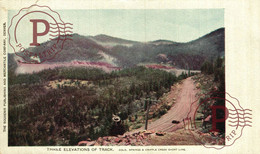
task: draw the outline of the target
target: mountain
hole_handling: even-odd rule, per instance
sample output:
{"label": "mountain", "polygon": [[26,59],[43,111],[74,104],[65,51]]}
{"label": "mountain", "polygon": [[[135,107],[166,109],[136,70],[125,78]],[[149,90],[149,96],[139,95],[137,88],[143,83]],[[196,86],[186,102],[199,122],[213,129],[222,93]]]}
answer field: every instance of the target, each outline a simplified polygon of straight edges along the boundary
{"label": "mountain", "polygon": [[[219,56],[224,56],[224,45],[225,32],[224,28],[220,28],[195,40],[185,43],[181,43],[175,42],[168,40],[157,40],[149,42],[144,42],[132,41],[114,37],[102,34],[95,36],[84,36],[77,34],[73,34],[71,38],[73,41],[66,41],[62,50],[55,58],[45,63],[53,64],[63,62],[81,61],[94,62],[100,62],[107,63],[113,66],[122,68],[131,67],[141,64],[146,64],[150,63],[170,65],[170,66],[182,69],[189,69],[198,70],[204,62],[205,60],[212,61]],[[54,41],[48,41],[41,44],[41,46],[27,49],[32,52],[36,52],[40,51],[43,47],[52,45]]]}
{"label": "mountain", "polygon": [[153,41],[149,42],[149,43],[157,45],[168,44],[180,44],[178,43],[173,41],[167,40],[157,40]]}
{"label": "mountain", "polygon": [[92,36],[88,37],[91,38],[97,42],[104,43],[112,43],[120,45],[121,44],[135,44],[139,42],[135,41],[132,41],[123,39],[110,36],[102,34],[98,35],[91,37]]}
{"label": "mountain", "polygon": [[120,66],[127,67],[136,65],[140,63],[162,63],[169,64],[178,68],[189,69],[199,69],[205,60],[212,61],[219,56],[224,55],[224,28],[221,28],[202,37],[196,40],[186,43],[179,43],[171,41],[165,40],[159,40],[151,42],[145,43],[137,43],[130,47],[122,46],[116,46],[109,50],[108,49],[108,53],[117,59]]}

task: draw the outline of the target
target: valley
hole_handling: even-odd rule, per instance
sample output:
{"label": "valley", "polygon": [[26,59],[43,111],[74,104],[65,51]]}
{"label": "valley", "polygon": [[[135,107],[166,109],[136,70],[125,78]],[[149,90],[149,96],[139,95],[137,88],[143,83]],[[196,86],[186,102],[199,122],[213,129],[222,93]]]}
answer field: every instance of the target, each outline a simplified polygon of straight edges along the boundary
{"label": "valley", "polygon": [[[77,34],[72,34],[72,40],[67,41],[61,53],[51,60],[40,64],[28,63],[13,53],[8,54],[8,118],[9,128],[8,137],[10,146],[44,146],[94,145],[162,145],[168,140],[170,145],[189,144],[197,145],[198,143],[190,140],[190,136],[184,128],[183,122],[190,110],[191,103],[198,99],[198,95],[209,91],[213,89],[221,92],[225,91],[224,52],[224,28],[220,28],[195,40],[184,43],[180,43],[167,40],[158,40],[146,42],[131,41],[102,34],[94,36],[84,36]],[[52,45],[53,41],[48,41],[37,47],[27,49],[33,52],[38,53],[43,47]],[[198,134],[203,133],[210,136],[209,129],[200,128],[191,130]],[[209,106],[198,109],[200,116],[208,116]],[[221,132],[219,136],[214,136],[221,145]],[[197,123],[201,125],[201,117],[195,117]],[[148,123],[148,129],[144,131],[146,119]],[[193,115],[195,105],[191,111]],[[215,102],[223,105],[223,102]],[[205,143],[211,143],[208,139]],[[179,136],[173,140],[174,136]]]}

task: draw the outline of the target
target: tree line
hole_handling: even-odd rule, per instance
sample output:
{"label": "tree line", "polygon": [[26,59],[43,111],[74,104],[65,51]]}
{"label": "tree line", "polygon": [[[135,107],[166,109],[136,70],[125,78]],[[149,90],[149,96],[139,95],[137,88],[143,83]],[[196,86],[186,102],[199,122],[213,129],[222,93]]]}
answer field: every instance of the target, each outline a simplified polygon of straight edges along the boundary
{"label": "tree line", "polygon": [[[49,69],[38,73],[19,75],[10,74],[9,79],[10,84],[9,89],[9,145],[76,145],[78,142],[87,138],[96,139],[101,136],[111,135],[110,131],[113,124],[111,115],[116,114],[120,116],[122,120],[126,120],[131,115],[139,111],[144,109],[145,102],[141,102],[142,98],[153,97],[158,98],[170,90],[171,85],[184,78],[189,77],[186,73],[178,77],[171,73],[159,70],[142,67],[135,67],[107,73],[99,69],[77,68],[58,68],[53,70]],[[63,80],[61,79],[82,80],[87,80],[94,86],[82,86],[70,87],[62,86],[56,89],[44,89],[49,80]],[[125,130],[129,127],[124,124]]]}

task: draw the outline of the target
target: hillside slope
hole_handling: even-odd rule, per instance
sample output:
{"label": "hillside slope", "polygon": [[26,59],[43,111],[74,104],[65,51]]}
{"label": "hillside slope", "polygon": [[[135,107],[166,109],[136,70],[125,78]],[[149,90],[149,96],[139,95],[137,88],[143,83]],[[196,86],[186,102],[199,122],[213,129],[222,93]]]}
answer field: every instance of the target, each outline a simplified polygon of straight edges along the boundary
{"label": "hillside slope", "polygon": [[[141,63],[150,63],[165,64],[170,65],[177,68],[183,69],[187,69],[198,70],[204,62],[206,60],[211,61],[215,59],[219,56],[224,56],[224,28],[219,29],[193,41],[185,43],[179,43],[168,40],[157,40],[149,42],[141,42],[126,40],[105,35],[89,36],[82,36],[77,34],[73,34],[70,41],[66,41],[64,47],[60,53],[56,55],[54,59],[48,61],[47,63],[55,63],[77,61],[102,62],[110,64],[116,67],[130,67],[135,66]],[[40,52],[44,47],[53,45],[53,41],[47,41],[40,46],[28,49],[29,51],[34,52]],[[19,58],[16,56],[17,60]]]}

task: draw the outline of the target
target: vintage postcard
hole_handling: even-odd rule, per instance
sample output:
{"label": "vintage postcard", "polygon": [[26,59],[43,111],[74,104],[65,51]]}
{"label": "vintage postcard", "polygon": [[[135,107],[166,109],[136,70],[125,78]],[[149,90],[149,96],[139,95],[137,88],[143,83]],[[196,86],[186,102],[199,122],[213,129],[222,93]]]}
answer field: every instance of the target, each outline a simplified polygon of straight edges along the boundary
{"label": "vintage postcard", "polygon": [[175,2],[177,1],[135,0],[63,1],[59,0],[49,1],[31,1],[27,0],[17,1],[0,1],[1,9],[1,82],[0,87],[1,91],[0,116],[1,135],[0,153],[84,153],[88,152],[99,153],[250,153],[258,153],[260,150],[258,146],[259,126],[257,122],[259,106],[260,75],[260,55],[259,51],[260,29],[260,3],[256,1],[215,1],[204,0]]}

